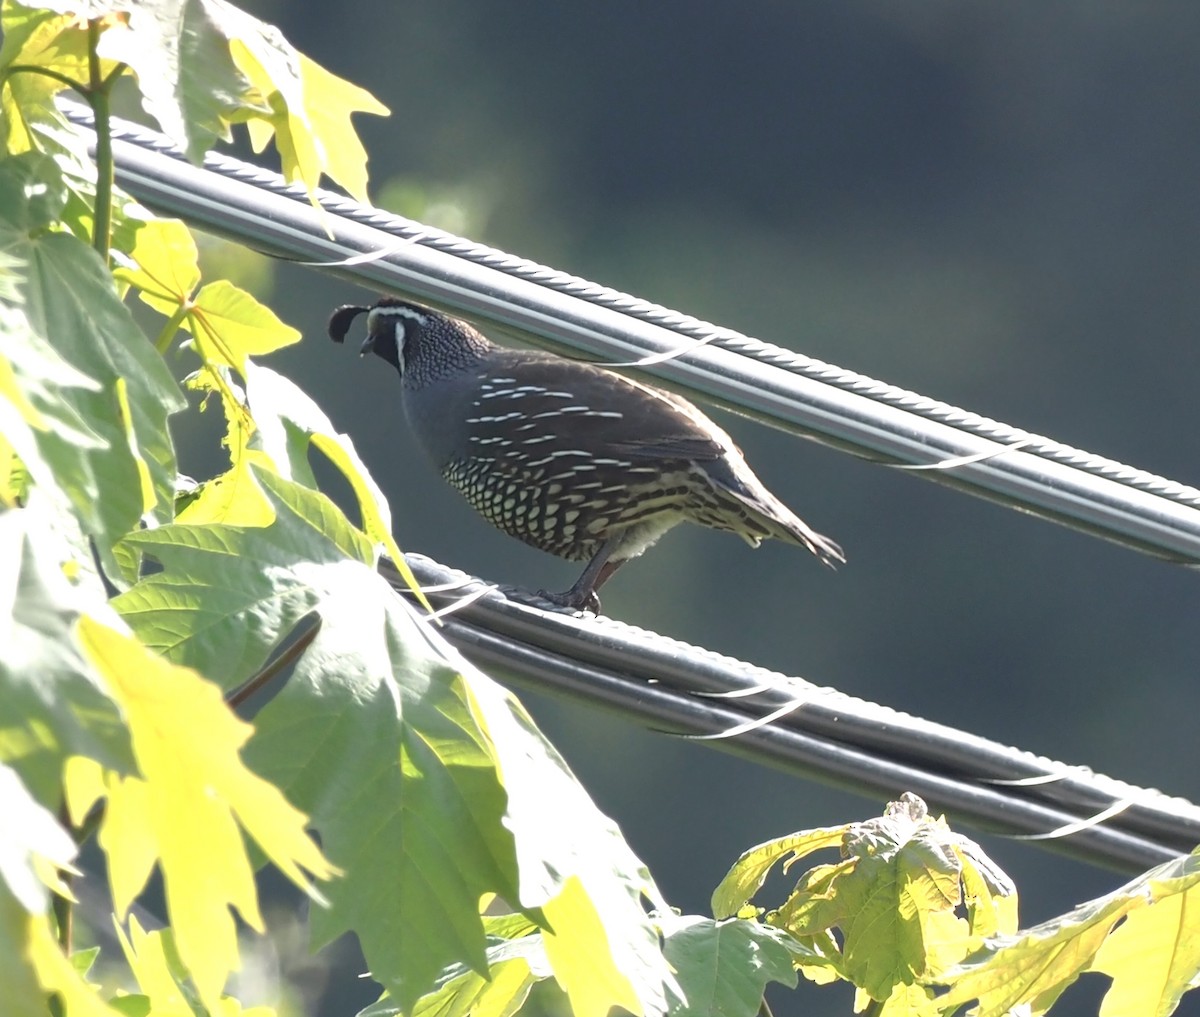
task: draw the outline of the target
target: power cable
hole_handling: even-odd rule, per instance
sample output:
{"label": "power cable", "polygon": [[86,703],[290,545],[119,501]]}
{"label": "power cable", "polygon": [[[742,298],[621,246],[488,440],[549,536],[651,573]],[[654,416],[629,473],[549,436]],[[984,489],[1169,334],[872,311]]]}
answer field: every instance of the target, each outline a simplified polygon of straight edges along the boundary
{"label": "power cable", "polygon": [[[877,460],[912,467],[920,475],[1170,560],[1200,564],[1200,491],[780,348],[324,191],[314,207],[305,191],[258,167],[211,153],[200,167],[189,163],[160,135],[124,121],[113,121],[116,170],[120,186],[150,207],[282,258],[306,261],[351,281],[402,293],[552,348],[611,362],[639,361],[660,382],[769,424]],[[453,610],[442,631],[469,656],[506,674],[515,684],[552,691],[605,707],[649,726],[707,739],[731,752],[874,796],[912,790],[978,826],[1021,836],[1071,835],[1041,842],[1108,866],[1142,869],[1189,850],[1200,841],[1200,808],[1188,802],[1040,757],[606,619],[570,615],[515,595],[476,588],[477,600],[434,593],[436,603]],[[423,585],[477,583],[414,555],[410,561]],[[62,109],[77,124],[91,126],[88,109],[63,100]]]}

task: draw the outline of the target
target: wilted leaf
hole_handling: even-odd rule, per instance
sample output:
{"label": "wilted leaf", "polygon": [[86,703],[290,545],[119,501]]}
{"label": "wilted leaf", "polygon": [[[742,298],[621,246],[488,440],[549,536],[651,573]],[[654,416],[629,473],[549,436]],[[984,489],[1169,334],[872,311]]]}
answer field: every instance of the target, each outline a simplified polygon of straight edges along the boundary
{"label": "wilted leaf", "polygon": [[955,849],[958,839],[942,822],[928,819],[923,802],[911,795],[889,805],[883,817],[851,825],[844,838],[843,852],[847,861],[835,871],[822,870],[819,886],[806,885],[805,879],[771,921],[801,937],[836,926],[843,935],[842,950],[847,976],[875,1000],[886,1000],[898,985],[915,984],[924,974],[961,958],[968,946],[969,928],[954,912],[961,902],[961,864]]}
{"label": "wilted leaf", "polygon": [[[841,858],[837,863],[814,866],[801,875],[793,892],[779,907],[766,913],[766,923],[790,933],[797,943],[815,951],[816,964],[795,958],[806,974],[821,979],[834,973],[854,983],[876,1001],[892,1000],[892,1012],[898,1005],[897,986],[911,985],[959,960],[984,931],[1015,925],[1015,891],[1008,877],[970,840],[949,830],[943,820],[931,820],[921,799],[907,793],[889,805],[882,817],[845,826],[807,831],[760,845],[742,856],[714,893],[713,906],[717,916],[737,913],[761,887],[771,867],[783,859],[785,870],[816,849],[839,846]],[[968,904],[968,921],[958,916],[962,903]],[[835,929],[841,940],[841,955],[832,934]]]}

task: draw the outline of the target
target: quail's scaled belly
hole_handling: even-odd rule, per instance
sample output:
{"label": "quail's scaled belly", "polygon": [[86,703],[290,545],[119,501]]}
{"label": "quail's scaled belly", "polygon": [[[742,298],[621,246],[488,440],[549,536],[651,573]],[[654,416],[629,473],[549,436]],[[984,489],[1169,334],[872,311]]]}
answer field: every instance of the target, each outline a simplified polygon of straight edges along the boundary
{"label": "quail's scaled belly", "polygon": [[[557,457],[553,467],[542,466],[531,472],[505,466],[504,462],[489,458],[455,459],[443,469],[443,477],[466,497],[470,504],[496,527],[526,543],[567,560],[589,560],[609,538],[617,534],[629,535],[634,543],[641,543],[632,533],[649,525],[657,536],[685,517],[690,499],[685,468],[660,470],[616,460],[599,465],[581,454],[577,458]],[[621,473],[632,470],[655,475],[657,480],[632,491]],[[606,468],[619,472],[606,475]]]}
{"label": "quail's scaled belly", "polygon": [[586,560],[594,555],[604,540],[600,534],[591,536],[585,526],[604,519],[593,514],[585,519],[579,504],[587,500],[583,493],[567,494],[563,482],[545,482],[544,470],[533,478],[519,471],[507,472],[493,459],[469,458],[452,460],[443,471],[443,477],[466,497],[470,504],[491,523],[504,532],[542,550],[570,560]]}

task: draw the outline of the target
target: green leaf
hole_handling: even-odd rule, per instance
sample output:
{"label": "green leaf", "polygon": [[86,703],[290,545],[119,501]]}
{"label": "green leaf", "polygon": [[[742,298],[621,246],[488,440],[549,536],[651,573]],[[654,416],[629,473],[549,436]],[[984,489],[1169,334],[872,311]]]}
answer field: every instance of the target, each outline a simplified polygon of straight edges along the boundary
{"label": "green leaf", "polygon": [[55,868],[68,867],[76,854],[76,845],[51,812],[33,798],[15,771],[0,762],[0,812],[6,819],[0,827],[0,882],[25,910],[32,914],[44,911],[49,901],[44,874],[47,863]]}
{"label": "green leaf", "polygon": [[86,978],[91,971],[100,953],[100,946],[95,946],[85,949],[77,950],[71,954],[70,959],[72,966],[81,977]]}
{"label": "green leaf", "polygon": [[0,983],[4,988],[4,1000],[6,1011],[12,1017],[47,1017],[45,992],[40,985],[27,956],[30,944],[29,913],[4,885],[0,885]]}
{"label": "green leaf", "polygon": [[228,41],[214,19],[214,5],[203,0],[160,0],[151,4],[126,2],[110,4],[110,9],[129,11],[128,24],[111,23],[101,37],[98,50],[103,57],[128,64],[133,69],[146,113],[155,118],[163,132],[194,161],[198,162],[216,139],[229,139],[229,122],[239,110],[249,109],[268,112],[232,59]]}
{"label": "green leaf", "polygon": [[[169,569],[148,578],[114,600],[114,605],[147,645],[170,660],[186,662],[229,689],[247,680],[262,667],[275,644],[315,607],[319,599],[307,584],[274,574],[268,546],[255,540],[225,545],[225,534],[211,532],[215,528],[179,526],[160,536],[167,541],[194,537],[196,550],[211,557],[202,560],[215,566],[213,573],[203,568],[181,574]],[[140,548],[168,560],[172,557],[164,540],[138,542]]]}
{"label": "green leaf", "polygon": [[30,475],[47,497],[66,497],[80,520],[94,519],[97,514],[91,457],[105,448],[104,442],[87,424],[74,406],[89,393],[99,392],[99,384],[67,363],[45,340],[33,332],[22,307],[0,301],[0,432],[18,453]]}
{"label": "green leaf", "polygon": [[113,769],[129,772],[133,765],[128,736],[114,703],[100,686],[76,645],[74,631],[82,612],[103,605],[103,594],[86,583],[72,585],[59,569],[61,540],[50,528],[51,513],[40,502],[27,509],[0,513],[0,560],[16,565],[0,571],[0,602],[6,605],[4,629],[0,637],[0,759],[17,768],[37,799],[48,804],[58,800],[64,758],[75,753],[88,756]]}
{"label": "green leaf", "polygon": [[139,994],[116,997],[109,1002],[109,1006],[123,1017],[151,1017],[151,1001],[148,996]]}
{"label": "green leaf", "polygon": [[664,953],[675,969],[684,998],[672,1005],[669,1013],[678,1017],[718,1015],[725,1017],[750,1017],[759,1012],[767,982],[775,981],[795,988],[797,977],[786,941],[788,934],[757,922],[738,919],[715,921],[694,916],[666,919]]}
{"label": "green leaf", "polygon": [[[460,963],[452,965],[440,972],[432,990],[424,995],[406,1012],[388,994],[358,1013],[357,1017],[510,1017],[520,1009],[535,984],[551,976],[541,936],[530,932],[530,924],[519,916],[505,916],[499,919],[488,917],[483,920],[489,933],[487,955],[488,972],[485,976]],[[496,934],[504,924],[513,925],[516,939]]]}
{"label": "green leaf", "polygon": [[[99,255],[73,236],[62,233],[30,234],[19,229],[7,209],[0,209],[0,246],[29,264],[23,290],[25,312],[35,334],[44,337],[74,370],[94,382],[96,386],[64,385],[50,396],[63,402],[96,433],[99,442],[77,458],[81,476],[63,478],[87,532],[94,538],[114,580],[122,575],[111,553],[112,546],[146,514],[158,522],[170,520],[176,469],[167,417],[185,406],[181,392],[115,292],[113,281]],[[9,171],[10,161],[0,165],[0,190]],[[67,462],[72,454],[63,448],[56,457]],[[70,443],[51,434],[45,441]]]}
{"label": "green leaf", "polygon": [[[257,576],[275,585],[280,598],[310,597],[323,622],[283,689],[259,714],[246,759],[311,816],[330,860],[346,873],[328,887],[330,909],[313,911],[313,934],[319,945],[350,929],[357,932],[373,974],[407,1010],[452,962],[482,973],[487,964],[485,928],[478,909],[482,896],[495,892],[556,933],[546,951],[580,1015],[603,1014],[613,1005],[661,1014],[671,977],[641,903],[644,894],[662,904],[648,875],[511,696],[463,662],[372,570],[373,551],[323,495],[257,470],[275,519],[268,528],[173,525],[133,536],[130,542],[161,561],[165,572],[141,584],[150,591],[131,613],[139,588],[117,600],[130,622],[153,643],[166,615],[152,615],[150,599],[167,582],[189,586],[199,617],[242,618],[247,640],[222,654],[207,625],[193,629],[182,611],[168,653],[226,683],[252,660],[264,660],[294,625],[294,613],[267,610],[259,587],[238,593],[254,572],[238,572],[237,562],[258,563]],[[239,614],[229,608],[240,596],[249,605]]]}
{"label": "green leaf", "polygon": [[335,430],[327,415],[296,385],[278,373],[248,361],[245,372],[247,402],[253,410],[257,431],[249,444],[267,455],[281,475],[310,487],[317,487],[309,463],[310,448],[315,446],[344,477],[354,493],[365,533],[372,542],[382,546],[410,587],[420,589],[392,535],[391,513],[382,491],[374,481],[348,436]]}
{"label": "green leaf", "polygon": [[59,218],[67,201],[67,189],[59,174],[54,160],[49,156],[30,152],[6,160],[0,173],[0,208],[5,225],[14,231],[27,233],[44,229]]}

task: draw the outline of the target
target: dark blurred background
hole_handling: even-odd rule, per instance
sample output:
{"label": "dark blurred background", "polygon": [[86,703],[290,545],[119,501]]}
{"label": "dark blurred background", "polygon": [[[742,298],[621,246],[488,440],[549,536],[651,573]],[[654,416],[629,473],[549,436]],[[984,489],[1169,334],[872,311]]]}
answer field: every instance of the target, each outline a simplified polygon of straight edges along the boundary
{"label": "dark blurred background", "polygon": [[[1200,481],[1194,402],[1200,311],[1197,168],[1200,163],[1200,6],[1180,4],[814,0],[810,2],[489,2],[302,4],[244,2],[325,67],[367,88],[394,110],[389,119],[360,116],[377,204],[741,331],[1187,483]],[[834,575],[782,544],[753,551],[731,536],[680,528],[605,589],[605,610],[615,617],[1005,742],[1196,799],[1196,583],[1183,569],[737,419],[721,417],[768,485],[809,522],[845,545],[850,563]],[[523,700],[680,909],[707,914],[709,892],[744,848],[776,835],[876,815],[885,802],[852,797],[558,702],[527,695]],[[279,267],[268,300],[307,339],[268,363],[299,381],[353,439],[391,501],[400,544],[493,580],[553,588],[569,585],[578,570],[491,531],[418,457],[404,430],[394,372],[327,342],[323,325],[332,306],[373,296],[311,271]],[[1024,925],[1048,918],[1124,880],[1026,843],[979,838],[1020,885]],[[849,991],[811,988],[772,997],[777,1014],[848,1014]],[[369,994],[342,971],[314,1007],[324,1017],[347,1014]],[[1106,980],[1091,975],[1070,991],[1055,1014],[1093,1014]]]}

